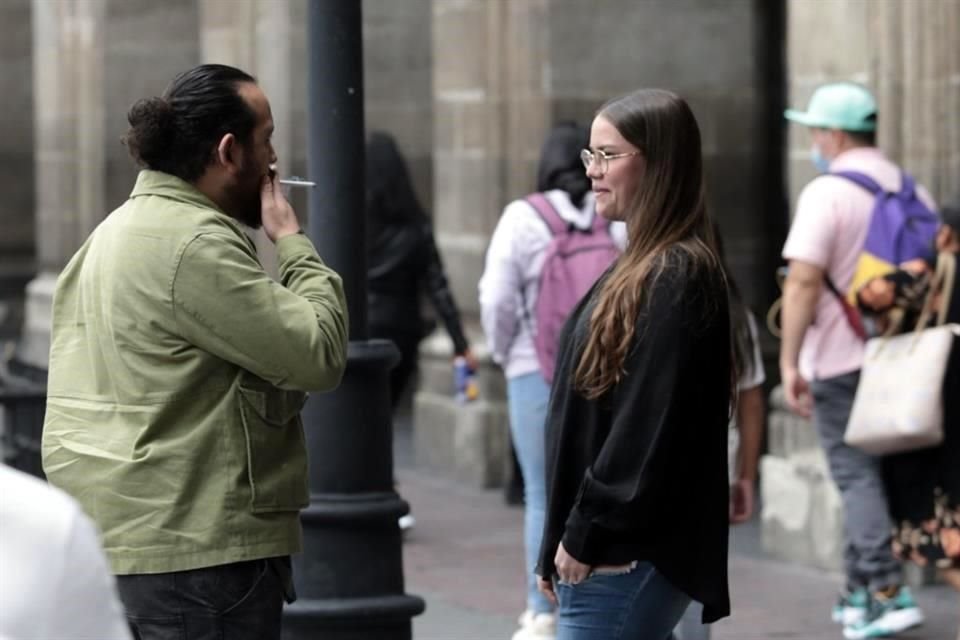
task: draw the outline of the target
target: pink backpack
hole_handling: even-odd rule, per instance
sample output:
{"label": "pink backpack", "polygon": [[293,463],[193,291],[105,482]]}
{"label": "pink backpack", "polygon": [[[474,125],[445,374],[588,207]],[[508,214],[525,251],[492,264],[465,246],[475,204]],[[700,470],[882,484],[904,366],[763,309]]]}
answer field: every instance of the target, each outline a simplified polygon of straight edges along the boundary
{"label": "pink backpack", "polygon": [[590,230],[578,229],[564,220],[541,192],[526,197],[527,202],[535,209],[550,230],[552,238],[547,248],[539,281],[539,288],[534,310],[534,344],[542,374],[549,384],[553,379],[560,332],[570,312],[621,253],[609,232],[609,223],[595,213]]}

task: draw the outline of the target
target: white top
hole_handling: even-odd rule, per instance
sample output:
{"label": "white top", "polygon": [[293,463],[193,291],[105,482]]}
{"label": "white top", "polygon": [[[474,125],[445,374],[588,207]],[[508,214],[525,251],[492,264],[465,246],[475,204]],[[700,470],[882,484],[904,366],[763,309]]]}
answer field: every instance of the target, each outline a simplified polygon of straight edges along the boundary
{"label": "white top", "polygon": [[[479,299],[481,310],[481,321],[492,359],[503,367],[507,379],[540,371],[533,340],[532,324],[540,277],[546,250],[552,238],[549,228],[529,202],[521,198],[512,202],[505,208],[494,232],[487,252],[484,271],[479,283]],[[562,219],[580,229],[589,229],[593,220],[595,204],[594,193],[588,192],[581,208],[575,207],[564,190],[551,190],[544,194]],[[622,252],[626,245],[626,224],[614,221],[609,229],[613,240]]]}
{"label": "white top", "polygon": [[0,464],[0,637],[18,640],[130,640],[131,634],[116,592],[115,581],[109,570],[95,527],[73,499],[42,481]]}
{"label": "white top", "polygon": [[766,381],[765,372],[759,340],[759,334],[756,320],[753,313],[748,309],[746,313],[748,324],[748,328],[751,336],[753,348],[751,369],[743,371],[737,385],[738,392],[745,391],[762,385]]}
{"label": "white top", "polygon": [[[757,323],[753,313],[747,309],[748,325],[752,340],[753,348],[752,358],[753,362],[752,370],[742,372],[737,384],[738,393],[762,386],[766,380],[759,339]],[[739,432],[736,421],[736,415],[730,419],[728,434],[728,468],[729,480],[732,484],[736,479],[736,464],[740,441]]]}

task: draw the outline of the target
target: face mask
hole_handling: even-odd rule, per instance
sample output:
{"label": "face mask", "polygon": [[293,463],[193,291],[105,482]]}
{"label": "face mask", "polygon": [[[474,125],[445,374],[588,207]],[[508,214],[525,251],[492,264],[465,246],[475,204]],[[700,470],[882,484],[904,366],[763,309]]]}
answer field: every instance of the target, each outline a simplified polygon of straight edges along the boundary
{"label": "face mask", "polygon": [[829,171],[830,160],[824,156],[817,145],[812,145],[810,156],[811,161],[817,170],[821,173],[828,173]]}

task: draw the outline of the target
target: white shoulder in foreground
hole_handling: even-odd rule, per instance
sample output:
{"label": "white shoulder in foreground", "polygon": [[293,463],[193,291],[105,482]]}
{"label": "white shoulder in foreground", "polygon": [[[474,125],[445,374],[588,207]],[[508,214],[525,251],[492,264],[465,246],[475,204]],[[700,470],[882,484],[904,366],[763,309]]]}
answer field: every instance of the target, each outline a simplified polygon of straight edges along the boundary
{"label": "white shoulder in foreground", "polygon": [[115,580],[110,571],[95,527],[73,499],[42,481],[0,464],[0,608],[0,638],[14,638],[18,640],[130,640],[131,634],[116,592]]}

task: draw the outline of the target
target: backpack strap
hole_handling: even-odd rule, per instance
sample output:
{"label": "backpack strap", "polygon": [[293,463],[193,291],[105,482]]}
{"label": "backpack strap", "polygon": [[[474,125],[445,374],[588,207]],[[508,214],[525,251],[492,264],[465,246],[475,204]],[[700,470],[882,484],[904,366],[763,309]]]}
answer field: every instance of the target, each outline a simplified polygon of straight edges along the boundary
{"label": "backpack strap", "polygon": [[530,204],[547,226],[553,236],[563,233],[568,227],[567,222],[563,219],[543,193],[533,193],[524,199]]}
{"label": "backpack strap", "polygon": [[914,178],[904,171],[901,171],[901,186],[899,194],[900,197],[905,200],[910,200],[916,197],[916,184]]}
{"label": "backpack strap", "polygon": [[885,191],[877,182],[870,177],[862,173],[854,171],[839,171],[826,174],[827,175],[841,177],[854,183],[873,194],[877,195]]}
{"label": "backpack strap", "polygon": [[845,319],[852,330],[862,341],[866,341],[869,337],[863,322],[863,319],[859,311],[853,307],[829,276],[825,272],[824,277],[824,281],[829,291],[835,296],[842,308]]}
{"label": "backpack strap", "polygon": [[[854,183],[875,195],[886,192],[878,183],[868,176],[859,172],[853,171],[840,171],[827,174],[843,178]],[[903,200],[912,200],[916,195],[916,183],[913,177],[905,171],[901,170],[901,185],[897,195]]]}
{"label": "backpack strap", "polygon": [[[825,272],[824,281],[828,289],[834,296],[841,306],[848,324],[857,336],[862,340],[866,340],[868,336],[861,316],[858,310],[852,306],[830,277]],[[842,178],[854,183],[875,196],[882,194],[886,191],[873,179],[865,174],[854,171],[839,171],[825,174]]]}

